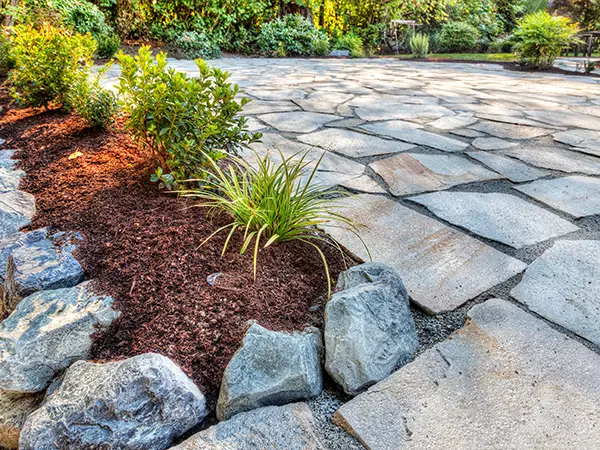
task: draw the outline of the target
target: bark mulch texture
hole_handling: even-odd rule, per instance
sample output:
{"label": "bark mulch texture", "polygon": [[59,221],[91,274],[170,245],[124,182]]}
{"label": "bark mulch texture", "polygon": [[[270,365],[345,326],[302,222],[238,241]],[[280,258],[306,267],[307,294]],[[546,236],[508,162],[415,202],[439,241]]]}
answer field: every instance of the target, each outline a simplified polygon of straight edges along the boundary
{"label": "bark mulch texture", "polygon": [[[229,251],[220,257],[225,236],[216,237],[200,248],[201,242],[219,226],[227,223],[224,217],[210,218],[205,208],[189,208],[197,202],[177,198],[159,191],[148,179],[153,167],[147,155],[136,147],[118,122],[110,131],[91,130],[79,117],[54,110],[14,109],[9,106],[6,90],[1,90],[0,136],[7,140],[2,149],[17,148],[20,167],[28,173],[21,185],[22,189],[35,195],[37,212],[30,229],[49,226],[82,232],[86,239],[75,255],[86,271],[86,278],[95,280],[98,291],[114,297],[121,316],[108,331],[95,335],[92,359],[98,361],[114,360],[146,352],[157,352],[174,360],[202,388],[211,406],[215,403],[223,371],[239,344],[251,319],[272,330],[300,330],[307,326],[321,326],[327,289],[322,263],[315,249],[305,243],[276,244],[260,253],[257,279],[253,278],[251,254],[240,256],[238,252],[241,236],[235,236]],[[342,257],[335,249],[325,246],[333,280],[344,268]],[[207,276],[217,272],[223,273],[212,287],[207,281]]]}

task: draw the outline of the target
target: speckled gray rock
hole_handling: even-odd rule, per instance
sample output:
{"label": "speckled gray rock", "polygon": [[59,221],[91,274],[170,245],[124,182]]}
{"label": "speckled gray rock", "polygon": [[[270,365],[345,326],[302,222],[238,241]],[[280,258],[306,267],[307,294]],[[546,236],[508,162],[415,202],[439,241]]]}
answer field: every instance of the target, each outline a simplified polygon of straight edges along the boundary
{"label": "speckled gray rock", "polygon": [[350,52],[348,51],[350,50],[333,50],[329,55],[329,56],[334,57],[349,57]]}
{"label": "speckled gray rock", "polygon": [[314,419],[310,410],[305,403],[295,403],[282,406],[270,406],[239,414],[228,420],[220,423],[194,435],[171,450],[262,450],[266,449],[275,450],[325,450],[326,448],[320,441],[316,431]]}
{"label": "speckled gray rock", "polygon": [[338,286],[341,291],[334,294],[326,306],[324,335],[326,352],[325,367],[327,371],[346,393],[354,395],[390,375],[399,364],[406,363],[414,354],[418,345],[418,340],[413,319],[409,305],[408,294],[400,277],[394,269],[384,264],[376,263],[367,263],[352,268],[340,275]]}
{"label": "speckled gray rock", "polygon": [[493,153],[481,151],[475,152],[467,152],[468,156],[477,160],[493,170],[499,173],[510,180],[517,183],[534,180],[546,176],[550,174],[550,172],[530,166],[518,160]]}
{"label": "speckled gray rock", "polygon": [[0,150],[0,166],[1,168],[10,169],[14,168],[14,167],[17,162],[17,160],[12,159],[16,150]]}
{"label": "speckled gray rock", "polygon": [[41,229],[25,234],[21,233],[16,235],[16,240],[12,237],[6,238],[4,247],[0,242],[0,264],[6,255],[6,265],[0,270],[4,283],[1,311],[5,315],[10,314],[21,299],[39,290],[50,290],[76,286],[83,280],[84,271],[72,254],[83,237],[78,233],[70,233],[60,232],[49,234],[47,229]]}
{"label": "speckled gray rock", "polygon": [[30,224],[32,218],[35,213],[35,201],[33,195],[20,191],[9,191],[0,193],[0,238],[4,238],[16,232],[21,228]]}
{"label": "speckled gray rock", "polygon": [[428,350],[388,378],[341,407],[334,420],[356,436],[371,450],[428,449],[461,450],[512,450],[541,448],[551,450],[597,448],[600,436],[597,418],[600,413],[600,358],[596,353],[552,328],[545,323],[506,301],[493,299],[471,309],[466,325],[449,339]]}
{"label": "speckled gray rock", "polygon": [[17,248],[27,245],[32,245],[48,237],[49,233],[49,228],[42,228],[25,233],[20,231],[13,234],[0,240],[0,283],[4,284],[6,273],[6,268],[9,255]]}
{"label": "speckled gray rock", "polygon": [[25,176],[25,172],[21,170],[11,170],[7,168],[0,167],[0,191],[10,191],[18,189],[20,184],[21,179]]}
{"label": "speckled gray rock", "polygon": [[91,345],[91,334],[109,325],[120,314],[112,308],[112,297],[95,295],[88,281],[75,287],[34,293],[21,301],[11,315],[0,324],[0,389],[20,393],[33,393],[42,391],[47,387],[57,373],[65,369],[75,361],[87,358]]}
{"label": "speckled gray rock", "polygon": [[21,430],[26,418],[40,406],[43,398],[43,394],[34,394],[30,395],[26,394],[13,394],[4,392],[0,392],[0,448],[11,450],[18,448],[18,443]]}
{"label": "speckled gray rock", "polygon": [[23,427],[20,440],[20,450],[81,449],[144,449],[161,450],[169,447],[176,438],[203,421],[207,414],[205,400],[199,389],[172,361],[161,355],[148,353],[118,362],[99,364],[82,361],[73,364],[67,371],[59,387],[46,398],[42,407],[29,416]]}
{"label": "speckled gray rock", "polygon": [[303,333],[287,333],[270,331],[254,323],[246,333],[241,346],[233,356],[224,373],[217,408],[217,417],[221,420],[229,419],[236,414],[265,406],[280,405],[316,396],[321,392],[323,385],[320,361],[321,351],[321,334],[317,329],[309,328]]}

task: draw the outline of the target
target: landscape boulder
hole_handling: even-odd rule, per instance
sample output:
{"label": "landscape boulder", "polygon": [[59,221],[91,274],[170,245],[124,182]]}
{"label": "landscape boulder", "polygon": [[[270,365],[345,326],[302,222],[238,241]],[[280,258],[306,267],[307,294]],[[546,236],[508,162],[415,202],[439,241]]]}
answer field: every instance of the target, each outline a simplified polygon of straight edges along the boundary
{"label": "landscape boulder", "polygon": [[14,190],[16,191],[0,192],[0,239],[17,232],[21,228],[30,224],[31,220],[35,213],[35,203],[34,196],[28,193],[22,191]]}
{"label": "landscape boulder", "polygon": [[377,263],[367,263],[350,269],[339,276],[338,289],[326,306],[325,315],[325,369],[346,393],[355,395],[372,385],[390,375],[395,368],[411,359],[417,349],[418,343],[414,322],[410,309],[408,295],[401,278],[394,269],[386,265]]}
{"label": "landscape boulder", "polygon": [[26,419],[30,414],[38,408],[43,398],[43,393],[35,394],[16,394],[0,392],[0,448],[9,450],[18,449],[18,445],[20,433]]}
{"label": "landscape boulder", "polygon": [[45,390],[55,376],[76,361],[87,358],[91,345],[91,335],[101,329],[109,326],[120,314],[112,308],[113,299],[107,296],[94,294],[88,281],[75,287],[34,293],[21,301],[11,315],[0,324],[0,390],[22,393],[33,393]]}
{"label": "landscape boulder", "polygon": [[196,385],[169,359],[159,354],[147,353],[117,362],[98,364],[82,361],[76,362],[67,370],[61,383],[45,400],[41,407],[28,417],[21,432],[20,449],[24,450],[143,449],[162,450],[170,447],[175,439],[203,421],[207,414],[205,398]]}
{"label": "landscape boulder", "polygon": [[260,450],[264,449],[299,450],[321,450],[327,448],[319,441],[313,416],[308,406],[304,403],[295,403],[282,406],[273,406],[265,407],[248,412],[241,413],[226,421],[220,422],[216,425],[194,435],[179,445],[171,450],[243,450],[253,449]]}
{"label": "landscape boulder", "polygon": [[17,162],[17,160],[12,159],[16,151],[17,150],[0,150],[0,166],[1,168],[10,169],[14,168]]}
{"label": "landscape boulder", "polygon": [[248,330],[241,345],[226,368],[222,381],[217,407],[217,417],[221,420],[226,420],[239,413],[270,405],[281,405],[316,396],[322,391],[323,385],[321,366],[321,333],[316,328],[308,328],[302,333],[290,333],[270,331],[257,324],[253,324]]}

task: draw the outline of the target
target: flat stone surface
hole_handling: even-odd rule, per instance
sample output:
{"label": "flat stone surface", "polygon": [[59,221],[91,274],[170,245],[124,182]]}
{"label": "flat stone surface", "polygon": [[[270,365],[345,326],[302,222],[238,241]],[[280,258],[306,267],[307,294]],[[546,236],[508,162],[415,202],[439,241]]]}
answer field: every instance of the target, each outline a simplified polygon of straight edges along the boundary
{"label": "flat stone surface", "polygon": [[461,141],[425,131],[414,127],[407,126],[407,123],[402,121],[392,121],[373,124],[361,125],[361,128],[377,134],[388,136],[407,142],[449,152],[461,151],[467,148],[469,145]]}
{"label": "flat stone surface", "polygon": [[462,128],[477,122],[478,119],[470,113],[461,113],[454,116],[445,116],[438,119],[434,121],[429,123],[428,125],[438,129],[445,130],[453,130],[458,128]]}
{"label": "flat stone surface", "polygon": [[600,156],[600,133],[596,131],[576,129],[576,130],[563,131],[552,135],[555,141],[567,144],[572,146],[579,151],[597,156]]}
{"label": "flat stone surface", "polygon": [[450,131],[450,133],[459,136],[470,138],[482,137],[486,135],[485,134],[475,130],[467,129],[455,129]]}
{"label": "flat stone surface", "polygon": [[258,90],[251,89],[244,92],[247,94],[260,100],[269,101],[281,101],[297,99],[302,99],[307,96],[306,92],[298,89],[267,90],[266,89]]}
{"label": "flat stone surface", "polygon": [[552,329],[542,321],[503,300],[493,299],[471,309],[468,323],[449,339],[426,351],[412,363],[405,366],[389,378],[342,406],[334,418],[372,450],[427,449],[468,450],[515,450],[541,448],[552,450],[596,448],[600,435],[596,420],[600,412],[600,356],[575,341]]}
{"label": "flat stone surface", "polygon": [[254,449],[293,450],[326,450],[327,447],[320,442],[312,413],[306,403],[295,403],[282,406],[271,406],[239,414],[229,420],[221,422],[207,429],[196,434],[177,446],[171,450],[246,450]]}
{"label": "flat stone surface", "polygon": [[[383,262],[395,268],[403,280],[412,301],[428,312],[434,314],[452,310],[483,292],[523,271],[527,267],[524,263],[506,255],[479,241],[383,196],[363,194],[337,201],[340,211],[366,227],[360,229],[360,235],[366,244],[374,261]],[[327,232],[353,253],[364,261],[369,261],[369,256],[361,240],[349,231],[338,228],[326,228]]]}
{"label": "flat stone surface", "polygon": [[396,196],[400,196],[430,191],[442,190],[458,185],[471,182],[498,179],[502,177],[463,157],[455,155],[440,155],[409,153],[403,153],[370,164],[371,168],[382,177],[389,187],[390,192]]}
{"label": "flat stone surface", "polygon": [[491,169],[512,181],[517,183],[535,180],[550,174],[548,171],[530,166],[518,160],[497,154],[494,154],[482,151],[476,152],[468,152],[467,155],[479,161]]}
{"label": "flat stone surface", "polygon": [[600,214],[600,179],[596,178],[581,176],[571,176],[550,180],[540,180],[526,185],[516,186],[514,188],[556,209],[567,213],[577,218],[588,216],[596,214]]}
{"label": "flat stone surface", "polygon": [[518,146],[518,144],[513,142],[508,141],[498,138],[484,138],[480,137],[473,140],[471,145],[481,150],[496,150],[505,149],[513,147]]}
{"label": "flat stone surface", "polygon": [[297,105],[290,101],[280,101],[282,102],[254,100],[244,106],[243,110],[243,114],[245,115],[262,114],[280,112],[298,111],[300,109]]}
{"label": "flat stone surface", "polygon": [[338,106],[353,97],[351,94],[348,94],[336,92],[320,92],[309,95],[306,99],[293,100],[295,103],[300,106],[303,110],[330,114],[334,114]]}
{"label": "flat stone surface", "polygon": [[35,203],[34,196],[28,193],[21,191],[9,191],[0,193],[0,239],[9,236],[17,231],[21,228],[29,225],[35,213]]}
{"label": "flat stone surface", "polygon": [[600,267],[600,241],[583,240],[577,241],[559,240],[528,267],[521,282],[511,292],[511,296],[526,305],[532,310],[549,320],[600,346]]}
{"label": "flat stone surface", "polygon": [[543,128],[510,124],[488,121],[481,121],[473,125],[469,128],[500,138],[521,139],[530,139],[546,135],[552,133],[553,130]]}
{"label": "flat stone surface", "polygon": [[538,121],[554,125],[569,127],[570,126],[592,130],[600,130],[600,118],[594,116],[573,111],[566,111],[564,110],[558,111],[538,110],[532,111],[530,110],[525,113],[531,118]]}
{"label": "flat stone surface", "polygon": [[544,209],[512,195],[496,193],[452,192],[436,192],[415,197],[411,197],[410,200],[425,206],[435,215],[448,222],[466,229],[473,233],[505,244],[517,249],[542,242],[546,240],[579,230],[577,226]]}
{"label": "flat stone surface", "polygon": [[441,117],[454,115],[453,111],[441,105],[424,104],[422,105],[413,104],[395,105],[383,105],[375,103],[372,106],[358,107],[355,111],[359,118],[370,121],[389,120],[399,119],[410,120],[416,118],[437,119]]}
{"label": "flat stone surface", "polygon": [[258,116],[259,119],[280,131],[286,132],[307,133],[314,131],[331,121],[338,120],[338,116],[309,112],[288,112],[286,113],[275,113],[262,115]]}
{"label": "flat stone surface", "polygon": [[502,152],[505,154],[517,158],[529,164],[542,168],[569,173],[580,173],[592,175],[600,175],[600,159],[592,156],[586,155],[571,151],[553,147],[517,147],[519,148],[509,149]]}
{"label": "flat stone surface", "polygon": [[399,152],[414,148],[416,146],[393,140],[385,139],[357,132],[341,129],[326,129],[326,130],[304,135],[298,137],[299,140],[307,144],[317,146],[340,153],[350,157],[356,158],[370,156],[376,156]]}

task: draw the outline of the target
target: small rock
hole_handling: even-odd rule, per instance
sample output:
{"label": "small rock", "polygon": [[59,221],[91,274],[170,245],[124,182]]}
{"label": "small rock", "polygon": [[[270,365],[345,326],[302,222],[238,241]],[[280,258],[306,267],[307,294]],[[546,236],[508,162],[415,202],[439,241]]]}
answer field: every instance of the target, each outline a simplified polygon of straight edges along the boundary
{"label": "small rock", "polygon": [[32,218],[35,213],[35,201],[33,195],[20,191],[0,192],[0,239],[9,236],[17,231],[21,228],[30,224]]}
{"label": "small rock", "polygon": [[203,421],[207,414],[204,396],[193,382],[172,361],[161,355],[149,353],[117,362],[102,364],[79,361],[68,369],[60,386],[48,396],[41,407],[27,418],[21,434],[20,450],[61,449],[144,449],[161,450],[169,447],[175,439]]}
{"label": "small rock", "polygon": [[17,393],[33,393],[43,391],[57,374],[71,365],[75,361],[87,358],[91,345],[91,335],[99,329],[109,326],[120,314],[112,308],[113,298],[106,296],[95,295],[87,281],[75,287],[71,288],[36,292],[22,300],[11,315],[0,324],[0,389]]}
{"label": "small rock", "polygon": [[18,189],[20,184],[21,179],[25,176],[25,172],[21,170],[11,170],[8,168],[0,167],[0,191],[10,191]]}
{"label": "small rock", "polygon": [[332,50],[329,56],[334,57],[349,57],[350,53],[349,50]]}
{"label": "small rock", "polygon": [[17,150],[0,150],[0,167],[3,168],[10,169],[14,168],[14,167],[17,162],[17,160],[12,159],[13,156],[16,151]]}
{"label": "small rock", "polygon": [[15,238],[10,237],[5,239],[6,243],[0,252],[0,264],[6,260],[6,269],[2,268],[0,273],[4,279],[4,286],[2,302],[0,310],[5,316],[11,313],[21,299],[37,291],[72,287],[83,281],[84,271],[72,254],[83,237],[78,233],[70,233],[60,232],[49,235],[47,229],[41,229],[25,234],[21,233]]}
{"label": "small rock", "polygon": [[27,417],[38,408],[43,398],[43,394],[25,395],[0,392],[0,448],[9,450],[18,449],[18,445],[21,429]]}
{"label": "small rock", "polygon": [[233,450],[264,449],[307,450],[321,450],[326,448],[320,441],[318,437],[313,416],[308,406],[304,403],[296,403],[283,406],[270,406],[239,414],[228,420],[220,423],[196,434],[171,450],[212,450],[221,449]]}
{"label": "small rock", "polygon": [[368,263],[350,269],[339,276],[338,287],[343,290],[334,294],[326,306],[325,323],[326,370],[346,393],[354,395],[390,375],[399,364],[405,364],[414,354],[419,344],[412,315],[410,310],[407,292],[401,279],[394,269],[384,264]]}
{"label": "small rock", "polygon": [[241,346],[234,355],[227,367],[223,376],[217,408],[217,417],[221,420],[226,420],[239,413],[265,406],[280,405],[316,396],[322,391],[323,384],[320,361],[321,347],[321,334],[317,329],[307,328],[304,333],[287,333],[270,331],[254,323],[246,333]]}

